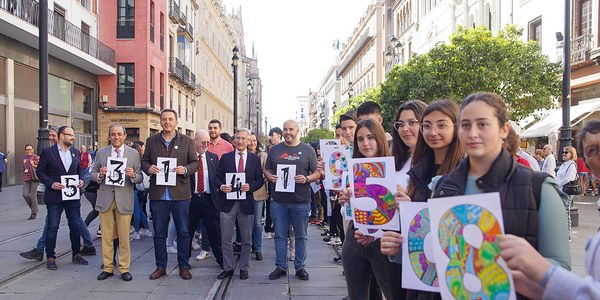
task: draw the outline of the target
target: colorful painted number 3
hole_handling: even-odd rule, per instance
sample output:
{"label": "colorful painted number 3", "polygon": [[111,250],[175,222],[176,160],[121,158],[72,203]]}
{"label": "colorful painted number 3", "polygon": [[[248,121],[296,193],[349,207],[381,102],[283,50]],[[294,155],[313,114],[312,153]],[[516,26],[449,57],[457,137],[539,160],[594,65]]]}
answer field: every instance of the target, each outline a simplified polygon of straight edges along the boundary
{"label": "colorful painted number 3", "polygon": [[329,161],[330,167],[330,172],[337,178],[332,179],[332,184],[334,188],[338,188],[342,187],[342,182],[343,182],[342,178],[343,172],[347,172],[348,168],[348,164],[346,156],[339,152],[340,151],[336,151],[331,154]]}
{"label": "colorful painted number 3", "polygon": [[379,162],[377,163],[358,163],[354,164],[354,194],[355,198],[366,197],[374,199],[377,203],[377,209],[370,211],[364,211],[354,208],[355,220],[361,224],[370,225],[382,225],[387,223],[392,220],[396,212],[396,208],[393,195],[385,186],[374,184],[365,184],[368,177],[377,178],[383,178],[385,173],[385,163]]}
{"label": "colorful painted number 3", "polygon": [[[501,233],[500,225],[493,214],[480,206],[471,204],[463,204],[454,207],[442,216],[438,230],[440,244],[445,254],[450,260],[446,270],[446,282],[451,294],[457,299],[487,299],[494,300],[510,298],[510,282],[507,274],[497,262],[499,255],[499,250],[496,239]],[[480,229],[483,236],[480,245],[473,245],[474,242],[465,240],[463,232],[469,225],[473,225]],[[466,284],[466,276],[472,282],[479,280],[478,284]]]}

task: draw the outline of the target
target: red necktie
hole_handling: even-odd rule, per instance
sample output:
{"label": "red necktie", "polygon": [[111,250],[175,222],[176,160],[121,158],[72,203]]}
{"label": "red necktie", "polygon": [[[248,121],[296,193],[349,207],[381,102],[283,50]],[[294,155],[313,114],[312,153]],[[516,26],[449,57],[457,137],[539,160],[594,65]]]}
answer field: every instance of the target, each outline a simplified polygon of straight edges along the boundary
{"label": "red necktie", "polygon": [[200,155],[198,156],[199,160],[199,168],[197,173],[198,175],[197,183],[197,187],[198,193],[203,193],[204,191],[204,173],[203,160],[202,155]]}
{"label": "red necktie", "polygon": [[238,165],[238,172],[240,173],[244,172],[244,166],[243,153],[239,152],[241,153],[239,153],[240,157]]}

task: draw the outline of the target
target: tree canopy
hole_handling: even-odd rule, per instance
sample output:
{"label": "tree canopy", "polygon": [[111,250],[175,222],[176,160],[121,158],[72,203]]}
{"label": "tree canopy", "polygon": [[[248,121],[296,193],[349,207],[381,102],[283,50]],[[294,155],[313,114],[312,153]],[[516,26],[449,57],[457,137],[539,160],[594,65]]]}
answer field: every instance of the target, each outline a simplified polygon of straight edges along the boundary
{"label": "tree canopy", "polygon": [[482,27],[471,29],[459,28],[457,32],[450,37],[450,44],[441,44],[424,54],[415,54],[408,63],[394,67],[381,87],[381,101],[385,123],[389,127],[395,115],[395,111],[403,102],[413,99],[419,99],[429,103],[439,99],[450,99],[459,102],[473,92],[483,91],[497,93],[505,99],[511,118],[518,120],[538,109],[547,109],[553,107],[556,99],[560,96],[561,86],[560,75],[561,67],[560,63],[551,62],[547,56],[541,54],[539,44],[534,41],[525,42],[520,39],[523,31],[515,26],[509,25],[495,35],[490,31]]}
{"label": "tree canopy", "polygon": [[309,131],[306,136],[302,137],[300,140],[305,143],[309,144],[313,142],[318,141],[321,139],[332,139],[334,138],[334,134],[335,133],[330,130],[326,129],[314,129],[310,131]]}
{"label": "tree canopy", "polygon": [[330,120],[330,125],[333,129],[339,121],[339,116],[351,110],[356,110],[359,105],[367,101],[373,101],[381,105],[380,97],[380,88],[369,88],[362,93],[353,97],[349,99],[349,105],[338,109],[335,113]]}

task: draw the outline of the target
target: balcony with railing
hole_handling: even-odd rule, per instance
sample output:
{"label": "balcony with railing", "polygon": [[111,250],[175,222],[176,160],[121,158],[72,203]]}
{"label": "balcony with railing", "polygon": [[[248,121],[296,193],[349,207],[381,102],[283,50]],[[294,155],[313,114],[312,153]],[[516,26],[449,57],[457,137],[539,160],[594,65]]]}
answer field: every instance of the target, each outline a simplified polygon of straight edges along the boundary
{"label": "balcony with railing", "polygon": [[186,38],[191,41],[193,40],[193,29],[191,26],[191,24],[189,28],[185,25],[179,25],[177,28],[177,30],[178,34],[182,34],[185,35]]}
{"label": "balcony with railing", "polygon": [[190,84],[190,71],[188,67],[184,65],[183,66],[183,82],[188,85]]}
{"label": "balcony with railing", "polygon": [[196,75],[192,72],[190,72],[190,78],[189,85],[191,89],[195,89],[196,81]]}
{"label": "balcony with railing", "polygon": [[[95,74],[114,74],[115,58],[115,50],[109,47],[68,21],[60,15],[56,14],[52,11],[48,9],[48,33],[58,39],[90,56],[80,55],[67,47],[64,44],[56,43],[55,40],[49,39],[49,54],[51,55]],[[0,10],[4,11],[36,27],[39,27],[39,2],[32,0],[18,0],[4,1],[0,0]],[[25,26],[16,21],[9,18],[0,18],[0,33],[37,49],[38,47],[38,31]],[[94,61],[93,59],[99,60],[101,63]],[[100,64],[102,63],[110,67]]]}
{"label": "balcony with railing", "polygon": [[187,18],[185,13],[182,11],[180,11],[180,13],[179,20],[178,20],[180,24],[185,26],[187,22]]}
{"label": "balcony with railing", "polygon": [[183,80],[184,76],[183,73],[184,73],[183,68],[184,67],[182,63],[179,59],[175,57],[171,57],[170,59],[169,68],[169,75],[170,75],[176,78],[176,79]]}
{"label": "balcony with railing", "polygon": [[[577,65],[591,60],[590,53],[592,49],[593,43],[593,34],[585,34],[572,38],[570,42],[570,60],[571,66]],[[557,47],[561,57],[562,57],[562,53],[563,41]]]}
{"label": "balcony with railing", "polygon": [[180,10],[179,5],[172,0],[170,0],[169,3],[169,18],[174,22],[178,22],[180,17]]}

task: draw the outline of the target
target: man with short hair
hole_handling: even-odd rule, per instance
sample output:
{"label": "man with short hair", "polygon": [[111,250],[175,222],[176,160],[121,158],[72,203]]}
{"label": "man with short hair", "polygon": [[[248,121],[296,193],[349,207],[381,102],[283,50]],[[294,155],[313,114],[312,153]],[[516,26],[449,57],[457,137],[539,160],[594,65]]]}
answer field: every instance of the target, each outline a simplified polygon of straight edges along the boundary
{"label": "man with short hair", "polygon": [[92,157],[91,156],[87,151],[87,149],[85,145],[81,145],[80,148],[80,160],[83,176],[84,183],[87,183],[89,179],[89,172],[92,161]]}
{"label": "man with short hair", "polygon": [[214,119],[209,122],[208,127],[208,131],[210,138],[210,142],[208,146],[208,151],[209,151],[217,155],[220,160],[222,154],[230,152],[234,150],[233,146],[227,141],[221,138],[222,126],[220,120]]}
{"label": "man with short hair", "polygon": [[[373,119],[379,123],[383,125],[383,118],[381,114],[381,109],[380,105],[373,101],[365,101],[359,105],[356,111],[357,123],[367,118]],[[385,132],[387,142],[391,148],[392,137],[389,133]]]}
{"label": "man with short hair", "polygon": [[277,173],[278,165],[296,165],[296,173],[289,176],[295,186],[295,193],[272,191],[271,215],[275,226],[276,269],[269,275],[269,279],[274,280],[287,274],[287,251],[288,229],[291,223],[295,234],[295,258],[294,265],[297,277],[302,280],[309,280],[309,275],[305,269],[305,261],[307,253],[307,230],[311,199],[310,192],[310,183],[317,180],[321,177],[317,171],[317,160],[316,153],[313,148],[299,140],[299,127],[297,121],[289,120],[284,123],[283,134],[284,142],[273,146],[269,152],[265,166],[264,175],[271,183],[276,184],[278,178]]}
{"label": "man with short hair", "polygon": [[[240,233],[241,243],[241,250],[239,266],[240,270],[240,279],[244,280],[248,278],[248,269],[251,251],[252,241],[252,232],[254,220],[254,198],[253,193],[261,187],[264,183],[264,179],[260,159],[257,155],[247,151],[248,139],[251,133],[247,128],[240,128],[235,132],[236,147],[235,151],[224,154],[219,161],[219,170],[216,179],[216,184],[219,188],[220,204],[220,217],[221,245],[223,253],[223,271],[218,275],[217,279],[223,279],[232,276],[234,272],[234,255],[233,246],[231,242],[234,234],[234,226],[236,223]],[[238,187],[240,192],[245,193],[245,199],[236,200],[227,199],[227,193],[234,192],[234,187],[231,183],[226,181],[226,173],[245,173],[245,182]]]}
{"label": "man with short hair", "polygon": [[275,128],[271,128],[269,132],[269,143],[266,148],[267,153],[271,147],[280,143],[282,139],[283,131],[278,127],[273,127]]}
{"label": "man with short hair", "polygon": [[[195,147],[199,162],[199,168],[197,172],[191,179],[191,184],[192,196],[190,205],[188,226],[190,233],[190,243],[194,237],[192,233],[192,228],[197,228],[200,220],[206,229],[206,235],[203,234],[203,246],[201,252],[195,259],[199,261],[209,257],[211,249],[219,265],[223,267],[223,256],[221,248],[220,217],[219,206],[220,208],[220,200],[216,183],[216,179],[219,166],[219,160],[217,155],[207,150],[210,140],[209,133],[204,130],[198,130],[195,135]],[[205,240],[208,240],[210,246],[207,247]]]}
{"label": "man with short hair", "polygon": [[[72,263],[86,265],[89,263],[81,256],[80,241],[80,227],[78,223],[81,221],[80,210],[80,199],[66,200],[64,202],[62,193],[64,188],[77,189],[83,187],[84,183],[82,179],[81,167],[79,162],[80,154],[78,150],[72,147],[75,138],[73,129],[68,126],[61,126],[58,131],[58,143],[54,146],[43,148],[37,170],[37,174],[41,182],[45,184],[47,188],[45,192],[44,199],[47,209],[48,226],[45,244],[46,248],[47,262],[46,267],[51,270],[57,270],[55,251],[56,242],[62,211],[64,210],[67,217],[69,226],[72,255]],[[79,181],[71,185],[66,186],[61,183],[61,176],[66,175],[79,175]]]}
{"label": "man with short hair", "polygon": [[[143,172],[151,176],[149,192],[150,206],[153,218],[155,259],[157,269],[149,276],[150,280],[154,280],[166,275],[167,259],[166,239],[169,221],[171,213],[177,232],[177,258],[180,276],[185,280],[190,280],[192,276],[189,263],[190,249],[190,238],[188,230],[188,220],[191,195],[190,178],[198,169],[198,160],[193,139],[183,134],[177,132],[177,112],[171,109],[166,109],[161,112],[160,120],[162,131],[146,139],[146,148],[141,163]],[[157,165],[158,158],[176,158],[176,166],[169,167],[176,173],[176,186],[157,185],[157,175],[161,170]]]}
{"label": "man with short hair", "polygon": [[543,148],[543,151],[546,156],[541,171],[549,174],[553,177],[557,176],[556,175],[555,171],[556,167],[556,160],[553,154],[553,148],[550,144],[546,144]]}
{"label": "man with short hair", "polygon": [[354,134],[356,129],[357,119],[355,111],[349,111],[344,114],[340,115],[339,120],[340,127],[342,131],[342,135],[348,143],[351,150],[353,145],[354,138]]}
{"label": "man with short hair", "polygon": [[[121,277],[125,281],[131,281],[132,277],[130,273],[131,254],[129,234],[130,225],[134,207],[134,188],[135,184],[141,183],[143,179],[138,151],[123,144],[127,136],[122,125],[114,123],[109,128],[109,135],[110,145],[98,150],[97,155],[98,160],[93,166],[91,173],[91,180],[99,183],[96,204],[96,208],[99,213],[104,233],[102,237],[103,271],[96,279],[103,280],[113,276],[114,268],[113,242],[117,242],[118,252],[118,267]],[[123,180],[124,186],[107,185],[104,180],[109,170],[107,163],[109,158],[126,158],[125,172],[117,171],[120,175],[118,180]],[[118,238],[113,240],[115,233]]]}

